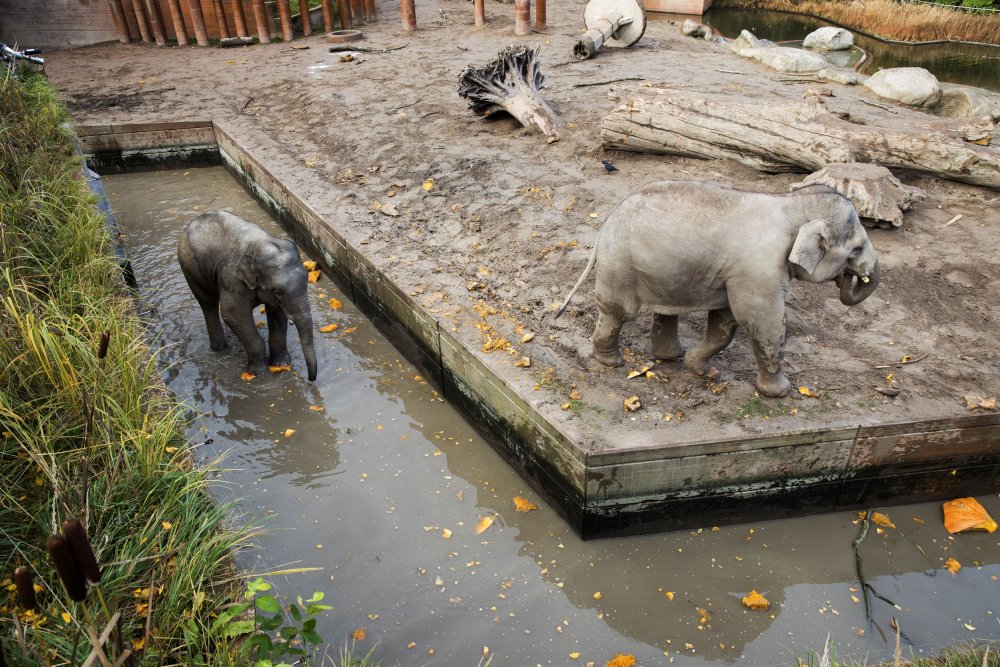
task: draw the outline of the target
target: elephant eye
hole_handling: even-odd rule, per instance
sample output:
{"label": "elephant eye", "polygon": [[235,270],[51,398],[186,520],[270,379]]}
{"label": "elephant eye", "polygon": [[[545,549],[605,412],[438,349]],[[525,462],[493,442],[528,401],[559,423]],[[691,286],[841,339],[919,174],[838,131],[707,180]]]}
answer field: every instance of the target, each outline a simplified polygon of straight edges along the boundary
{"label": "elephant eye", "polygon": [[858,246],[856,247],[850,252],[850,257],[854,258],[860,256],[864,248],[863,244]]}
{"label": "elephant eye", "polygon": [[280,288],[275,288],[273,291],[274,295],[280,297],[284,295],[284,290]]}

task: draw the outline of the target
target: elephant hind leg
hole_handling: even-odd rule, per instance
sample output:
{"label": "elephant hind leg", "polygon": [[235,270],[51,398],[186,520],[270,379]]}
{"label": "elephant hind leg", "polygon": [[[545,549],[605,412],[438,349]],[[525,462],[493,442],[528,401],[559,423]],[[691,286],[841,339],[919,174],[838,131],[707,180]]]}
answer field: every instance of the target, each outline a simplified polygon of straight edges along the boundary
{"label": "elephant hind leg", "polygon": [[705,335],[702,341],[686,353],[684,358],[685,364],[688,368],[698,371],[702,370],[710,358],[728,346],[733,339],[737,328],[737,322],[731,310],[728,307],[709,311]]}
{"label": "elephant hind leg", "polygon": [[218,292],[204,286],[190,273],[182,261],[181,268],[185,278],[203,313],[210,342],[210,348],[214,351],[220,351],[230,347],[228,342],[220,312],[220,302]]}
{"label": "elephant hind leg", "polygon": [[651,331],[651,350],[654,357],[658,359],[674,359],[683,355],[684,351],[678,336],[678,316],[658,314],[654,312]]}
{"label": "elephant hind leg", "polygon": [[624,321],[600,307],[594,332],[592,337],[594,358],[604,365],[615,367],[624,365],[624,359],[619,346],[619,339],[620,331]]}

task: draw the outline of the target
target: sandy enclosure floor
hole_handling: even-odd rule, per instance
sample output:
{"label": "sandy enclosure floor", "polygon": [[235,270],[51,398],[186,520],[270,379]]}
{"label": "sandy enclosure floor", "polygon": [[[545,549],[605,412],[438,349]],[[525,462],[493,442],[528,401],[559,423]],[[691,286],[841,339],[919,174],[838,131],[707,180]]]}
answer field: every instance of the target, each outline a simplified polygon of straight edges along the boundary
{"label": "sandy enclosure floor", "polygon": [[[651,20],[640,44],[628,50],[604,49],[592,61],[572,62],[572,48],[582,29],[582,3],[552,3],[547,33],[514,38],[512,5],[488,3],[488,26],[478,31],[472,25],[472,3],[456,0],[417,3],[418,32],[404,34],[392,3],[379,4],[380,20],[364,27],[367,47],[406,47],[385,54],[357,53],[352,63],[329,51],[325,36],[237,49],[167,48],[117,44],[49,53],[47,71],[78,124],[214,119],[227,125],[250,151],[267,151],[281,180],[320,211],[330,211],[328,221],[470,348],[480,351],[490,338],[507,337],[512,349],[479,353],[486,364],[586,447],[598,449],[964,415],[964,395],[994,396],[1000,393],[1000,354],[997,347],[1000,192],[905,172],[896,175],[928,193],[897,230],[869,230],[883,267],[883,281],[873,297],[853,309],[840,304],[835,286],[794,283],[788,299],[786,367],[794,386],[809,386],[818,397],[796,394],[779,401],[754,396],[755,365],[745,333],[715,359],[708,377],[693,376],[674,360],[655,364],[649,354],[649,315],[625,326],[626,368],[607,369],[588,357],[595,314],[592,277],[559,321],[551,313],[579,277],[605,215],[618,200],[644,183],[662,179],[711,179],[759,191],[784,192],[803,175],[764,175],[732,162],[604,151],[598,125],[609,111],[633,97],[677,90],[736,97],[765,104],[801,100],[807,89],[821,84],[835,93],[827,102],[861,120],[878,115],[881,122],[911,123],[918,112],[889,113],[858,101],[872,96],[866,89],[796,81],[733,55],[726,48],[683,36],[670,20]],[[481,120],[457,94],[457,77],[467,64],[481,66],[514,41],[541,46],[540,63],[547,82],[542,94],[567,125],[568,132],[555,144],[510,119]],[[682,318],[681,337],[687,347],[700,338],[705,318],[701,313]],[[628,379],[626,373],[652,364],[657,377]],[[622,401],[636,395],[643,408],[626,413]],[[879,368],[907,356],[920,360],[896,369]],[[878,386],[902,389],[894,399],[874,391]],[[531,367],[514,367],[521,356],[530,356]],[[392,203],[396,218],[377,210]],[[607,174],[602,159],[619,167]]]}

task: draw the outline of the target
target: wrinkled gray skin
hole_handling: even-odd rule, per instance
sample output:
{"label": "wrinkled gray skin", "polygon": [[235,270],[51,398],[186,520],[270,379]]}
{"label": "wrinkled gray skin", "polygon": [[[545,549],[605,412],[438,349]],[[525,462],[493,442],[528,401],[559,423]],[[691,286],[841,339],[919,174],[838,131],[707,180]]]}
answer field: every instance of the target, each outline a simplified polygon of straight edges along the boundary
{"label": "wrinkled gray skin", "polygon": [[[556,316],[561,314],[596,262],[595,295],[599,311],[593,338],[593,357],[609,367],[624,364],[618,339],[622,324],[643,312],[653,311],[652,352],[657,358],[670,359],[683,355],[687,367],[701,372],[710,358],[730,344],[738,324],[748,332],[758,365],[757,390],[766,397],[786,396],[791,385],[781,370],[785,339],[785,299],[791,278],[817,283],[837,281],[843,304],[852,306],[866,299],[879,284],[879,266],[876,253],[851,203],[832,189],[818,184],[784,196],[747,192],[712,183],[676,181],[654,183],[626,197],[608,215],[587,266]],[[685,353],[678,338],[678,313],[708,310],[705,339]]]}
{"label": "wrinkled gray skin", "polygon": [[212,350],[221,350],[229,346],[222,321],[229,325],[247,352],[247,372],[256,373],[264,369],[265,345],[253,319],[253,309],[263,303],[266,307],[269,355],[267,363],[272,366],[290,365],[291,360],[286,346],[287,325],[290,317],[298,331],[309,380],[314,381],[318,372],[313,337],[313,324],[307,297],[307,275],[295,245],[289,241],[272,237],[258,227],[226,211],[208,211],[188,223],[182,231],[178,246],[178,259],[184,275],[204,314]]}

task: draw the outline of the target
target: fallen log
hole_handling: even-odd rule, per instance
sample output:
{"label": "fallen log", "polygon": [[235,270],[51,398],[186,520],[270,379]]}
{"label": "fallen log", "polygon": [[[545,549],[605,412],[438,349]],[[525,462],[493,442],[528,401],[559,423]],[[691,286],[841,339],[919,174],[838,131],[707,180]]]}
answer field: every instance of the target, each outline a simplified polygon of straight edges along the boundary
{"label": "fallen log", "polygon": [[890,127],[846,122],[817,102],[749,103],[670,90],[662,98],[629,100],[607,115],[601,125],[602,143],[607,148],[696,157],[733,159],[764,172],[816,171],[833,162],[860,162],[919,171],[954,180],[1000,189],[1000,150],[963,141],[958,128],[950,129],[931,117],[925,122],[916,111],[911,119],[893,118],[899,123]]}

